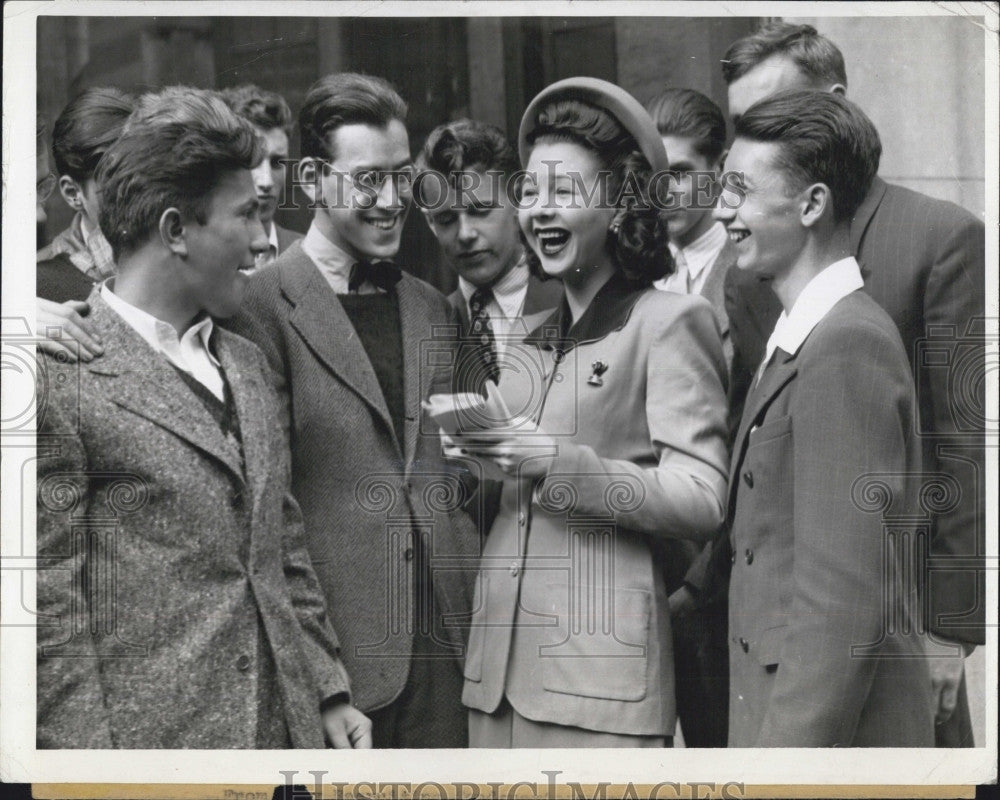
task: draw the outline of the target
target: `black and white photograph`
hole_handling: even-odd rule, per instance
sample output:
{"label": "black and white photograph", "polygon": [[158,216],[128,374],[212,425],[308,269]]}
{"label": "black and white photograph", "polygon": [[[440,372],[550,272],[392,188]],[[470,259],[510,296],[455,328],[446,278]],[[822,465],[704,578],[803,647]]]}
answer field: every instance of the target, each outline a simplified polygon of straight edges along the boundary
{"label": "black and white photograph", "polygon": [[[609,796],[752,796],[754,786],[867,786],[873,793],[997,783],[998,319],[998,8],[997,3],[31,2],[4,4],[2,543],[0,626],[0,779],[35,786],[39,797],[81,797],[38,785],[155,784],[211,784],[198,797],[388,797]],[[28,213],[37,208],[33,267]]]}

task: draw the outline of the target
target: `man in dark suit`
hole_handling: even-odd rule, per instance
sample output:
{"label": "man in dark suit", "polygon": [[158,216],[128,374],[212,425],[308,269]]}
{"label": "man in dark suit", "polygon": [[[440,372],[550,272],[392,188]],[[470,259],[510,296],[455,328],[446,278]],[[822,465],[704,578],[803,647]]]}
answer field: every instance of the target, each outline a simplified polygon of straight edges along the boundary
{"label": "man in dark suit", "polygon": [[[718,182],[725,154],[726,126],[722,111],[707,96],[690,89],[668,88],[645,104],[661,135],[672,173],[669,185],[669,206],[664,210],[676,270],[669,276],[654,283],[657,289],[685,294],[700,294],[712,304],[728,369],[732,354],[723,289],[727,274],[736,262],[736,249],[722,225],[711,216],[721,187]],[[669,592],[673,634],[677,708],[686,747],[725,747],[728,700],[728,667],[724,600],[707,605],[697,603],[687,573],[694,566],[693,582],[698,583],[700,556],[705,546],[682,540],[671,540],[664,544],[668,551],[662,562],[667,566],[666,586]]]}
{"label": "man in dark suit", "polygon": [[555,280],[543,281],[529,273],[517,218],[515,177],[520,168],[518,156],[498,127],[466,119],[442,124],[430,133],[417,159],[420,186],[425,190],[420,198],[425,217],[460,285],[448,298],[461,317],[463,333],[477,350],[458,362],[469,379],[464,387],[479,390],[483,379],[501,377],[500,363],[507,341],[525,335],[555,307],[563,294],[561,284]]}
{"label": "man in dark suit", "polygon": [[341,642],[357,705],[372,717],[376,747],[465,747],[467,718],[460,702],[464,645],[462,622],[470,610],[472,582],[481,548],[472,523],[458,508],[464,500],[461,479],[443,461],[436,427],[422,424],[422,403],[431,393],[450,391],[458,319],[445,297],[394,264],[412,193],[412,164],[405,122],[406,104],[386,81],[345,72],[324,77],[310,88],[299,118],[302,154],[298,179],[316,208],[312,224],[304,238],[251,278],[243,309],[232,327],[259,345],[266,355],[283,396],[291,446],[293,491],[303,508],[308,548]]}
{"label": "man in dark suit", "polygon": [[325,735],[335,747],[370,747],[370,722],[349,703],[349,682],[304,543],[301,512],[288,493],[289,468],[278,403],[263,355],[249,341],[214,327],[212,319],[236,313],[256,254],[267,246],[250,172],[262,155],[254,131],[210,93],[175,87],[143,98],[127,133],[112,145],[97,174],[104,191],[100,223],[114,252],[118,275],[92,291],[90,323],[106,343],[105,355],[79,370],[43,354],[39,372],[38,553],[41,564],[37,591],[39,616],[56,622],[39,626],[37,743],[40,748],[321,748]]}
{"label": "man in dark suit", "polygon": [[730,681],[729,745],[735,747],[929,747],[933,742],[931,680],[916,620],[915,596],[900,581],[910,568],[902,537],[886,520],[912,518],[917,509],[920,456],[911,377],[899,334],[888,314],[863,292],[861,269],[851,254],[850,222],[877,171],[881,147],[875,127],[859,109],[834,93],[804,90],[780,94],[751,106],[736,123],[736,137],[726,162],[732,173],[718,212],[738,250],[737,269],[769,279],[782,308],[749,393],[731,459],[728,521],[734,558],[729,593]]}
{"label": "man in dark suit", "polygon": [[239,87],[223,89],[219,93],[232,110],[251,123],[261,138],[265,149],[264,159],[253,171],[254,182],[260,204],[260,217],[268,236],[268,248],[258,259],[258,267],[270,264],[294,242],[301,238],[303,234],[280,227],[274,219],[275,213],[284,195],[287,164],[289,160],[289,139],[292,132],[293,119],[289,106],[282,96],[254,85],[244,85]]}
{"label": "man in dark suit", "polygon": [[[896,321],[916,384],[924,472],[941,476],[956,487],[948,508],[936,509],[929,552],[938,565],[923,576],[931,669],[938,698],[937,739],[938,746],[973,746],[962,656],[984,641],[985,610],[983,556],[985,552],[984,415],[983,383],[979,379],[985,367],[983,329],[985,278],[985,233],[983,223],[958,206],[876,179],[850,221],[850,248],[860,265],[866,290]],[[778,23],[732,44],[722,64],[734,120],[756,101],[784,88],[812,88],[845,94],[847,81],[843,58],[836,46],[809,26]],[[764,354],[764,345],[781,308],[767,281],[739,270],[732,270],[725,290],[735,352],[731,380],[731,422],[737,422],[753,375]]]}

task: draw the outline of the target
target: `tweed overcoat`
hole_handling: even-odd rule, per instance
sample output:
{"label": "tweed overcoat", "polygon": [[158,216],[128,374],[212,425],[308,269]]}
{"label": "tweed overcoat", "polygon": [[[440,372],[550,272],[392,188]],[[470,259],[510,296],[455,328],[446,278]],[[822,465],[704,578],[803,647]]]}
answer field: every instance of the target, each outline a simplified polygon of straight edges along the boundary
{"label": "tweed overcoat", "polygon": [[220,329],[213,334],[214,349],[229,382],[242,434],[242,453],[176,371],[93,291],[89,299],[92,324],[105,344],[105,355],[87,364],[65,364],[47,355],[40,355],[38,393],[38,551],[42,566],[38,580],[38,697],[37,740],[39,748],[250,748],[258,746],[258,728],[279,731],[286,724],[293,747],[323,747],[320,702],[349,688],[316,578],[305,551],[300,509],[288,493],[288,456],[263,356],[250,342]]}

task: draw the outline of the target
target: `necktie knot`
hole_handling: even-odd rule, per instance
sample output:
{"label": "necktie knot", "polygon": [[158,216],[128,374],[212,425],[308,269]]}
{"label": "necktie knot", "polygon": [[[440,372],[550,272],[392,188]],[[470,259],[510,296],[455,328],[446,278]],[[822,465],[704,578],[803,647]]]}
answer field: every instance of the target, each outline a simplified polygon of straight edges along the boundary
{"label": "necktie knot", "polygon": [[402,277],[400,268],[393,261],[383,260],[363,260],[356,263],[351,267],[348,284],[349,292],[357,292],[363,284],[368,283],[387,292],[392,290]]}

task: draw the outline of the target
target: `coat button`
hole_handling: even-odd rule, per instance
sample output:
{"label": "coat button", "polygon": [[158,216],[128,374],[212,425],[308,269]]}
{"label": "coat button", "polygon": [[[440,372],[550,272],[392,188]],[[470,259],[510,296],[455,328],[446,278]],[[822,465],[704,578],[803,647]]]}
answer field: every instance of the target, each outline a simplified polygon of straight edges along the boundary
{"label": "coat button", "polygon": [[736,556],[735,551],[731,551],[730,558],[731,565],[736,563]]}
{"label": "coat button", "polygon": [[244,672],[250,669],[251,663],[251,659],[248,655],[244,654],[238,657],[235,663],[236,668],[240,671]]}
{"label": "coat button", "polygon": [[524,526],[526,522],[526,515],[522,512],[518,514],[518,523],[520,526]]}
{"label": "coat button", "polygon": [[743,474],[743,478],[746,484],[749,488],[753,488],[754,484],[754,479],[752,471],[748,470]]}
{"label": "coat button", "polygon": [[740,637],[738,641],[744,653],[747,653],[749,650],[749,645],[748,641],[744,638]]}
{"label": "coat button", "polygon": [[414,551],[412,547],[407,547],[404,553],[404,557],[406,561],[411,561],[414,557]]}
{"label": "coat button", "polygon": [[516,577],[519,573],[519,564],[515,560],[510,567],[509,572],[512,577]]}
{"label": "coat button", "polygon": [[747,548],[745,552],[745,559],[747,564],[749,565],[753,563],[754,555],[752,549]]}

